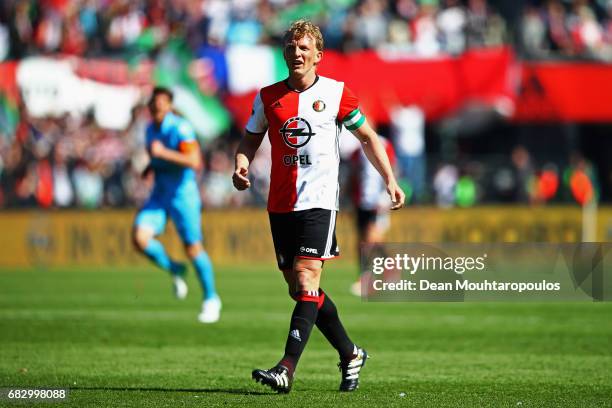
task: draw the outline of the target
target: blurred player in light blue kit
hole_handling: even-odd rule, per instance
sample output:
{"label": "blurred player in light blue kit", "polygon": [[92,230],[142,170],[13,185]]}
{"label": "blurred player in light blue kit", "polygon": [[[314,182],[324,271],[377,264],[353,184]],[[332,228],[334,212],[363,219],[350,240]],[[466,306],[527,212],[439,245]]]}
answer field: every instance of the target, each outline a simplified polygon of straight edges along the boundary
{"label": "blurred player in light blue kit", "polygon": [[136,215],[133,231],[133,240],[137,249],[144,254],[159,267],[171,274],[175,296],[180,299],[185,299],[188,290],[185,279],[186,266],[171,259],[160,241],[155,238],[164,231],[168,215],[172,220],[184,244],[185,250],[196,271],[204,293],[204,300],[198,320],[203,323],[214,323],[220,319],[221,301],[215,290],[214,275],[212,264],[202,244],[201,215],[201,201],[197,182],[196,171],[201,168],[201,152],[192,126],[183,118],[172,112],[173,94],[168,88],[156,87],[153,91],[149,104],[152,120],[146,131],[146,145],[151,161],[145,173],[152,171],[154,176],[154,187],[148,200]]}

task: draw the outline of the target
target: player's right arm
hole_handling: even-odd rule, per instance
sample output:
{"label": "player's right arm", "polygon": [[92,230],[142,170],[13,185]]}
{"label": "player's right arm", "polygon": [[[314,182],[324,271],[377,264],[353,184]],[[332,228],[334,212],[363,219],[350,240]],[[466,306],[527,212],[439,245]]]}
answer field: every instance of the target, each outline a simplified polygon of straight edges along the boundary
{"label": "player's right arm", "polygon": [[265,133],[252,133],[247,130],[245,136],[241,141],[237,150],[235,158],[235,170],[232,179],[235,189],[242,191],[250,187],[250,182],[248,178],[248,168],[263,140]]}
{"label": "player's right arm", "polygon": [[266,132],[268,125],[265,115],[260,93],[258,93],[253,104],[253,108],[252,113],[246,126],[246,133],[239,145],[235,157],[235,170],[232,178],[233,184],[236,189],[241,191],[250,187],[250,182],[248,178],[248,168],[262,142]]}

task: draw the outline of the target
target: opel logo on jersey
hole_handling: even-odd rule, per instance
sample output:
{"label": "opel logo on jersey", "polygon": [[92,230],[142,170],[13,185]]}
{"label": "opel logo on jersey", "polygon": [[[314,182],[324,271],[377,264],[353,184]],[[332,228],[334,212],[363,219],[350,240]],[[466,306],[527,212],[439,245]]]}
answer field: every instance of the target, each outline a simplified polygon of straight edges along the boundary
{"label": "opel logo on jersey", "polygon": [[310,124],[304,119],[300,117],[292,117],[285,122],[279,131],[281,134],[285,143],[292,148],[299,148],[305,145],[310,141],[311,137],[315,135],[312,131]]}
{"label": "opel logo on jersey", "polygon": [[321,100],[316,100],[313,104],[313,109],[317,112],[322,112],[325,108],[326,107],[325,103]]}

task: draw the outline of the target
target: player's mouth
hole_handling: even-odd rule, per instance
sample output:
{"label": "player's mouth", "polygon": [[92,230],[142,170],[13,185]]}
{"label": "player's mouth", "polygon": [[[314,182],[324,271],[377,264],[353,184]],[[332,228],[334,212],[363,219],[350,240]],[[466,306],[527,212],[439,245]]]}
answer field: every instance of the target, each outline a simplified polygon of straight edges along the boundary
{"label": "player's mouth", "polygon": [[303,62],[299,61],[295,61],[292,63],[292,67],[295,69],[299,68],[303,66]]}

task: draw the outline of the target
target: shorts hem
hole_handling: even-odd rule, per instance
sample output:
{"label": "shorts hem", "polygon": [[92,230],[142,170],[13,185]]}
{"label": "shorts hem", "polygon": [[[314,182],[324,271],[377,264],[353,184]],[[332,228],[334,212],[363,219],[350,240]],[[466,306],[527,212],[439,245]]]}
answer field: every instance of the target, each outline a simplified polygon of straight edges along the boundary
{"label": "shorts hem", "polygon": [[309,259],[316,260],[328,260],[336,258],[338,258],[342,255],[334,255],[327,257],[315,257],[300,255],[295,255],[295,258]]}

